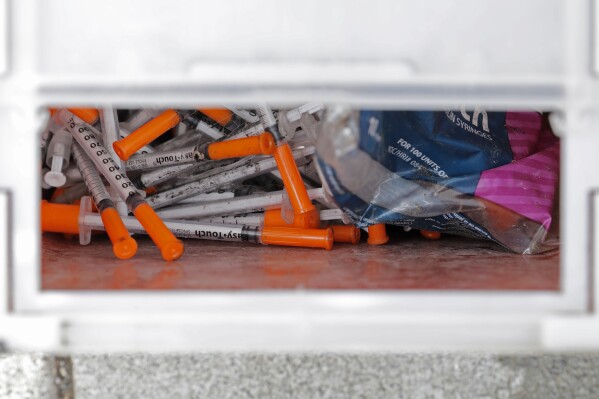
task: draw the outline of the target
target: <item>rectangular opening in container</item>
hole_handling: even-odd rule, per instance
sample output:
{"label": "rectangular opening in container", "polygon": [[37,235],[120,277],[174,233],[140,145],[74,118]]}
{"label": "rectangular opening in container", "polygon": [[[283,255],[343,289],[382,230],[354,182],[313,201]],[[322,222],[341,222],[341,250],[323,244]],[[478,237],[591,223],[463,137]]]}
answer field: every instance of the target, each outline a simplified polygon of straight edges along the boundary
{"label": "rectangular opening in container", "polygon": [[[42,211],[42,222],[54,226],[42,236],[41,290],[288,290],[297,288],[320,290],[515,290],[556,291],[560,290],[558,197],[559,143],[551,131],[548,112],[498,111],[459,108],[445,111],[398,111],[358,110],[312,103],[297,107],[275,108],[272,117],[275,121],[272,129],[263,110],[250,107],[179,109],[104,108],[100,112],[59,108],[41,136],[43,143],[42,196],[48,209]],[[89,194],[82,157],[87,157],[101,182],[109,183],[99,163],[109,156],[126,167],[125,190],[138,191],[176,235],[184,236],[185,253],[178,259],[167,263],[152,240],[144,234],[133,234],[138,251],[130,259],[116,259],[113,240],[103,233],[102,218],[91,209]],[[297,195],[288,191],[273,149],[288,143],[309,196],[322,222],[310,226],[309,211],[297,213]],[[325,250],[323,230],[332,225],[357,226],[351,233],[362,235],[357,244],[339,242],[341,233],[333,237],[332,250]],[[127,204],[115,189],[104,189],[132,233],[138,228],[134,215],[125,216]],[[311,243],[322,248],[289,246],[289,228],[322,230],[299,244]],[[386,224],[387,243],[374,246],[375,234],[367,225]],[[153,120],[164,132],[135,141]],[[123,146],[95,146],[90,135],[100,142],[115,134]],[[237,147],[213,145],[251,136],[255,139]],[[283,238],[268,236],[264,231],[284,224]],[[266,131],[273,141],[257,140]],[[237,227],[221,228],[224,221]]]}

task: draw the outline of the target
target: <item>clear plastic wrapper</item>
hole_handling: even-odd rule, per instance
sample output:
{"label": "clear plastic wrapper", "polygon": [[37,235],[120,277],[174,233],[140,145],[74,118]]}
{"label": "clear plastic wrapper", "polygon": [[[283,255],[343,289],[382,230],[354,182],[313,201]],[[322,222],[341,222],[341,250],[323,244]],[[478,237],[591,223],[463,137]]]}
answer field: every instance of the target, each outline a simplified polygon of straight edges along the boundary
{"label": "clear plastic wrapper", "polygon": [[317,136],[318,165],[323,182],[338,204],[359,228],[382,223],[492,240],[515,252],[529,254],[542,252],[557,245],[557,240],[548,238],[556,197],[559,173],[559,142],[552,132],[544,115],[533,112],[489,112],[480,108],[442,111],[359,111],[340,106],[328,108],[324,114],[320,132]]}

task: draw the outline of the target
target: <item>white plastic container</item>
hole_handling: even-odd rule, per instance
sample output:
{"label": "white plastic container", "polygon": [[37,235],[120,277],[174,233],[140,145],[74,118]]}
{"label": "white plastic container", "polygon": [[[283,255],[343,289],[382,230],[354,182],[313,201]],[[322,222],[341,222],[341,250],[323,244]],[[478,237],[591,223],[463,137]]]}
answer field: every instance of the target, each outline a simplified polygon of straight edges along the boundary
{"label": "white plastic container", "polygon": [[[171,350],[216,349],[267,350],[290,349],[350,350],[359,349],[396,350],[477,348],[490,349],[599,349],[599,274],[596,270],[599,244],[599,78],[599,7],[588,2],[559,0],[418,2],[404,0],[303,2],[259,1],[201,2],[34,0],[0,1],[0,180],[0,338],[14,348],[64,350]],[[46,105],[175,106],[233,104],[249,105],[263,100],[281,106],[305,102],[345,103],[373,108],[440,109],[457,104],[503,109],[531,107],[560,112],[553,124],[562,135],[561,226],[562,247],[559,291],[426,291],[328,290],[91,292],[42,290],[40,264],[38,134]]]}

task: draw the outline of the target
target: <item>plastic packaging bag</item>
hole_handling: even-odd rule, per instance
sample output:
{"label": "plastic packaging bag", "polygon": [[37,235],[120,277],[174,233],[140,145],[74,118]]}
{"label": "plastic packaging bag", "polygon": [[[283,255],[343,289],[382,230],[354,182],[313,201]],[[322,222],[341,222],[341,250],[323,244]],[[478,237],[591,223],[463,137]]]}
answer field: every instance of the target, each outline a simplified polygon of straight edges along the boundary
{"label": "plastic packaging bag", "polygon": [[318,164],[323,182],[338,204],[359,227],[383,223],[493,240],[513,251],[521,253],[537,253],[547,249],[546,238],[551,222],[559,174],[559,143],[542,114],[533,112],[488,112],[482,109],[439,111],[357,111],[344,107],[333,107],[324,112],[321,131],[317,136]]}

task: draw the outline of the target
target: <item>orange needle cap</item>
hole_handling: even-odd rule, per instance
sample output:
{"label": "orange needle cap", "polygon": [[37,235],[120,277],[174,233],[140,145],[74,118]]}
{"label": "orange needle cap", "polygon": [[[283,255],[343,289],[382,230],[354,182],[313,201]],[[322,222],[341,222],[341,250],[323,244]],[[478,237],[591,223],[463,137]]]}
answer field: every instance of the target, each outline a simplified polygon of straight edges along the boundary
{"label": "orange needle cap", "polygon": [[208,144],[208,157],[213,160],[216,160],[241,157],[253,155],[269,155],[273,153],[276,147],[272,134],[265,132],[257,136],[237,139]]}
{"label": "orange needle cap", "polygon": [[81,119],[85,122],[89,124],[95,124],[99,117],[99,113],[97,109],[91,108],[68,108],[69,111]]}
{"label": "orange needle cap", "polygon": [[46,200],[41,200],[41,228],[42,232],[50,232],[76,234],[79,234],[79,206],[77,205],[48,203]]}
{"label": "orange needle cap", "polygon": [[307,229],[283,227],[264,227],[262,231],[261,243],[266,244],[303,247],[319,248],[323,248],[328,250],[332,249],[333,243],[333,232],[331,228],[321,229]]}
{"label": "orange needle cap", "polygon": [[294,224],[295,218],[299,218],[297,223],[301,223],[305,228],[316,228],[319,224],[319,212],[312,203],[309,197],[294,159],[290,146],[286,143],[277,147],[274,152],[274,156],[276,163],[289,197],[294,213]]}
{"label": "orange needle cap", "polygon": [[441,233],[437,231],[421,230],[420,229],[420,234],[424,237],[431,240],[435,240],[440,238],[441,237]]}
{"label": "orange needle cap", "polygon": [[390,240],[386,232],[386,225],[381,223],[379,224],[372,225],[368,227],[368,238],[367,242],[371,245],[380,245],[385,244]]}
{"label": "orange needle cap", "polygon": [[335,242],[341,242],[354,244],[358,244],[360,240],[361,236],[361,229],[358,228],[352,225],[333,225],[332,227],[333,233],[333,237]]}
{"label": "orange needle cap", "polygon": [[128,136],[113,143],[113,147],[117,155],[123,160],[127,160],[137,151],[174,127],[180,122],[179,114],[173,110],[167,110],[162,113],[137,129]]}
{"label": "orange needle cap", "polygon": [[129,234],[129,233],[115,208],[108,208],[101,212],[101,218],[107,233],[113,245],[113,252],[118,259],[128,259],[134,256],[137,251],[137,243]]}
{"label": "orange needle cap", "polygon": [[147,203],[142,203],[135,208],[133,212],[148,234],[159,249],[164,260],[169,261],[178,259],[184,253],[184,246],[182,242],[174,236],[172,232],[168,229],[164,223],[154,211]]}

